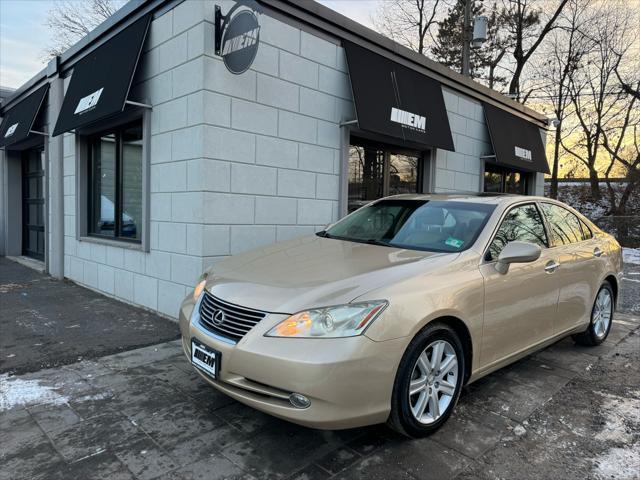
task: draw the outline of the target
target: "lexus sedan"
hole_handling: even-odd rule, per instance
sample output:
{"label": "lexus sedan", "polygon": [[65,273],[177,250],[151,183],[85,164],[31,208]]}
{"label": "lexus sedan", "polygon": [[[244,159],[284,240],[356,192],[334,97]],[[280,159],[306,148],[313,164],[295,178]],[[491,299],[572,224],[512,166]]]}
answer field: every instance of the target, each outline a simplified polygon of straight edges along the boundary
{"label": "lexus sedan", "polygon": [[600,345],[608,335],[620,286],[622,263],[620,245],[581,214],[560,202],[534,196],[403,195],[381,199],[361,208],[317,234],[283,242],[224,259],[205,272],[180,308],[180,324],[185,354],[204,379],[220,391],[256,409],[305,426],[327,429],[341,429],[385,422],[406,435],[416,437],[432,433],[448,419],[461,392],[461,387],[570,334],[579,345]]}

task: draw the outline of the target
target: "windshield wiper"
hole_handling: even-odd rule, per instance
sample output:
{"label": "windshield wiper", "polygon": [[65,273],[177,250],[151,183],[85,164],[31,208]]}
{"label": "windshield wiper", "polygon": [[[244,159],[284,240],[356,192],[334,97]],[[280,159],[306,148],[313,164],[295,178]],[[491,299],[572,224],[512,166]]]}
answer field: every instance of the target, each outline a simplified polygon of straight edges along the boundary
{"label": "windshield wiper", "polygon": [[332,234],[331,236],[326,230],[323,230],[318,232],[317,231],[316,235],[323,238],[332,238]]}

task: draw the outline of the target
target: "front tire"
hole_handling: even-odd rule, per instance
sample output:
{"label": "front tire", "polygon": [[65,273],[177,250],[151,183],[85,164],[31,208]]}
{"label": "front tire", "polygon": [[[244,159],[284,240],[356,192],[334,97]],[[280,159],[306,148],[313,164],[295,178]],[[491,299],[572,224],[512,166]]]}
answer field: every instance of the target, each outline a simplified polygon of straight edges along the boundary
{"label": "front tire", "polygon": [[592,308],[591,319],[588,328],[583,332],[573,336],[574,341],[578,344],[588,346],[596,346],[601,344],[607,337],[610,331],[612,324],[614,309],[614,294],[610,283],[605,281],[598,292]]}
{"label": "front tire", "polygon": [[433,433],[448,419],[460,395],[465,373],[465,357],[461,341],[455,331],[447,325],[435,323],[429,325],[419,332],[409,345],[400,363],[394,384],[390,417],[388,421],[389,426],[400,433],[412,437],[422,437]]}

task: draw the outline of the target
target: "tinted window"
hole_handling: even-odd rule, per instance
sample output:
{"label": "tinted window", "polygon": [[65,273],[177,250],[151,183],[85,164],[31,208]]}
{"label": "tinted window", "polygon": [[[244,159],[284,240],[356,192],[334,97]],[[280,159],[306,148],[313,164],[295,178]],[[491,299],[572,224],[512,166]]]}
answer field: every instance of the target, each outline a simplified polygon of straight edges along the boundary
{"label": "tinted window", "polygon": [[92,180],[89,184],[89,234],[140,241],[142,218],[142,121],[136,122],[90,138],[89,152],[90,170]]}
{"label": "tinted window", "polygon": [[468,202],[401,200],[383,200],[358,210],[334,225],[321,235],[328,237],[358,242],[380,244],[402,248],[447,252],[455,252],[464,250],[473,244],[495,206]]}
{"label": "tinted window", "polygon": [[509,242],[516,241],[523,241],[533,243],[543,247],[548,246],[542,219],[538,210],[533,203],[513,208],[507,214],[499,228],[494,239],[491,244],[488,251],[487,260],[496,260],[502,250]]}
{"label": "tinted window", "polygon": [[561,245],[579,242],[583,240],[583,234],[580,221],[578,217],[565,208],[552,204],[546,203],[542,203],[542,208],[550,227],[552,240],[554,245]]}

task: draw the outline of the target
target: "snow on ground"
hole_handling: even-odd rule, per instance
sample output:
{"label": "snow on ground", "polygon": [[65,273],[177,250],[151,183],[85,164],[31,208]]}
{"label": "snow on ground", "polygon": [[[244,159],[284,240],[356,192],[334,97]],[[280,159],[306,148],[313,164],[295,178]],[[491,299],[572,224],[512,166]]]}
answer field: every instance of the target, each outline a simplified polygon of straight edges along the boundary
{"label": "snow on ground", "polygon": [[633,264],[640,265],[640,248],[623,248],[623,260],[625,264]]}
{"label": "snow on ground", "polygon": [[640,391],[634,391],[626,398],[620,397],[602,392],[595,392],[604,397],[605,401],[602,406],[602,412],[605,418],[605,424],[602,431],[595,438],[613,446],[597,458],[595,472],[596,478],[607,479],[613,478],[620,479],[637,479],[640,471],[640,445],[635,434],[640,426]]}
{"label": "snow on ground", "polygon": [[67,404],[68,398],[56,392],[53,387],[41,385],[39,380],[25,380],[5,374],[0,376],[0,412],[16,408],[21,408],[25,406],[44,404],[53,405]]}

